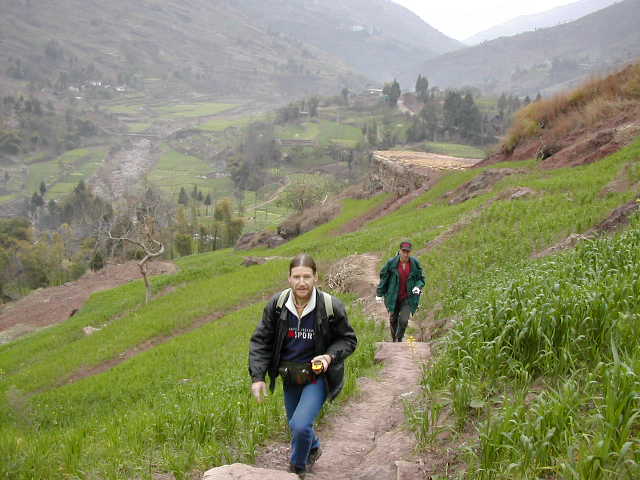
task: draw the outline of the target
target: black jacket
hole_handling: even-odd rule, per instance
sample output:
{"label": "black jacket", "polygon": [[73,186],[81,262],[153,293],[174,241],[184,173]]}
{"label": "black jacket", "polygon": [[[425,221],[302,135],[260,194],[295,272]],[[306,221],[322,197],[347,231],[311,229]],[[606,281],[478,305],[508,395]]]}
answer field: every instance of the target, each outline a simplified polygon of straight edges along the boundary
{"label": "black jacket", "polygon": [[[340,300],[332,296],[333,317],[327,318],[323,295],[316,287],[316,318],[314,340],[314,355],[330,354],[333,358],[330,366],[324,377],[328,384],[328,399],[333,400],[343,388],[344,372],[344,360],[356,349],[357,339],[354,331],[349,323],[344,305]],[[262,319],[251,338],[249,356],[249,372],[253,382],[264,381],[266,376],[270,376],[270,390],[273,391],[278,373],[281,351],[288,328],[287,311],[285,304],[278,312],[277,303],[280,294],[278,292],[267,304],[264,309]]]}

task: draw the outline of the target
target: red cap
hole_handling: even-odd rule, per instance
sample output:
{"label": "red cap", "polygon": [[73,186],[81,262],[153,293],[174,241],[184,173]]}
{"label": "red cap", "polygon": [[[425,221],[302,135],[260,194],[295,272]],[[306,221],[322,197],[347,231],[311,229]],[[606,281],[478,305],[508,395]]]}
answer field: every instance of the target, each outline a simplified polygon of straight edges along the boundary
{"label": "red cap", "polygon": [[411,242],[407,241],[404,241],[400,243],[400,249],[405,250],[410,250],[412,249],[412,245]]}

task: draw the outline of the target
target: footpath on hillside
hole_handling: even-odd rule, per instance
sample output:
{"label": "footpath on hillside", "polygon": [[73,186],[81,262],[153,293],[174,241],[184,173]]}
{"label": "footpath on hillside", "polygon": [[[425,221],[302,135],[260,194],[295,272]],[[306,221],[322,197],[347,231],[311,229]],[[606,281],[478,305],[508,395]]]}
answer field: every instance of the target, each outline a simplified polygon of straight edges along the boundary
{"label": "footpath on hillside", "polygon": [[[400,480],[425,479],[425,473],[414,452],[415,439],[405,423],[403,400],[411,397],[418,392],[423,363],[430,358],[431,351],[429,343],[411,341],[401,343],[381,342],[375,360],[382,362],[383,368],[372,378],[360,378],[359,383],[359,392],[336,413],[325,417],[318,430],[322,444],[323,454],[305,478],[312,480]],[[228,466],[210,470],[203,477],[208,480],[223,479],[293,479],[298,477],[287,472],[289,457],[289,443],[280,442],[271,444],[264,448],[256,460],[257,469],[240,465]],[[357,261],[361,269],[358,289],[366,312],[371,318],[388,325],[388,315],[383,305],[376,304],[374,299],[378,276],[376,268],[379,258],[373,255],[358,255]]]}

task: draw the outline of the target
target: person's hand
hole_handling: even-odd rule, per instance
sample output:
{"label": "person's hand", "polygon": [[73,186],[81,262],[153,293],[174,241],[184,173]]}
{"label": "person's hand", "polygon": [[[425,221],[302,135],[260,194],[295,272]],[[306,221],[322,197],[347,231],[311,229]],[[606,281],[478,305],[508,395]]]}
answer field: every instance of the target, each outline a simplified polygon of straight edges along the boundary
{"label": "person's hand", "polygon": [[420,288],[416,286],[412,289],[412,293],[415,295],[419,295],[421,292]]}
{"label": "person's hand", "polygon": [[332,360],[331,356],[327,354],[323,354],[325,355],[320,355],[313,358],[311,361],[312,365],[315,362],[321,362],[323,367],[321,372],[317,372],[319,373],[323,373],[327,371]]}
{"label": "person's hand", "polygon": [[376,295],[375,299],[377,303],[382,304],[384,301],[383,297],[377,296]]}
{"label": "person's hand", "polygon": [[267,391],[267,387],[265,381],[258,381],[251,384],[251,392],[256,399],[258,403],[261,403],[268,394]]}

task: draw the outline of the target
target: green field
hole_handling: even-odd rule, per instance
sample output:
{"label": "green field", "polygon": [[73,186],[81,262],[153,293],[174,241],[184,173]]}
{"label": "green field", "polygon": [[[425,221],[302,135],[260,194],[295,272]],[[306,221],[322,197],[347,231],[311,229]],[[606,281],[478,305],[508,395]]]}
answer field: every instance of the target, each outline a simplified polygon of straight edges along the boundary
{"label": "green field", "polygon": [[232,104],[209,102],[202,102],[202,103],[170,105],[159,107],[152,107],[153,111],[157,113],[159,116],[167,118],[189,118],[210,116],[218,114],[234,108],[238,106],[237,104]]}
{"label": "green field", "polygon": [[250,117],[244,117],[242,118],[218,118],[212,119],[198,125],[198,129],[215,132],[227,130],[226,129],[232,127],[240,128],[246,126],[251,123],[255,120]]}
{"label": "green field", "polygon": [[202,160],[196,157],[182,154],[173,150],[168,149],[160,158],[147,177],[150,182],[176,198],[182,186],[188,191],[195,185],[206,194],[212,192],[212,197],[219,198],[231,195],[233,190],[232,182],[229,177],[217,178],[206,178],[207,173],[211,173],[213,169]]}
{"label": "green field", "polygon": [[107,106],[106,108],[109,112],[117,114],[138,115],[144,113],[145,109],[144,105],[138,104],[133,104],[131,105],[117,105]]}
{"label": "green field", "polygon": [[[638,478],[640,457],[640,351],[636,336],[640,314],[640,223],[618,237],[586,242],[577,251],[535,262],[530,256],[573,233],[583,232],[636,195],[631,191],[604,191],[608,183],[624,174],[632,184],[640,180],[640,141],[592,165],[543,171],[533,159],[447,174],[431,189],[394,212],[349,233],[338,234],[344,225],[380,206],[389,196],[344,200],[339,217],[279,247],[245,252],[226,250],[180,259],[178,274],[153,278],[154,292],[166,292],[145,306],[141,281],[95,294],[79,313],[67,321],[0,348],[0,475],[7,478],[148,478],[167,473],[186,479],[204,469],[227,463],[252,461],[260,445],[286,431],[280,394],[259,405],[250,398],[246,366],[247,343],[266,298],[285,285],[287,259],[302,250],[315,256],[323,274],[332,262],[355,253],[376,252],[384,259],[396,253],[399,240],[410,237],[428,278],[425,295],[414,319],[419,326],[436,303],[442,304],[442,318],[456,318],[454,329],[440,343],[415,400],[406,404],[408,418],[422,449],[447,449],[438,415],[446,411],[451,421],[446,427],[454,438],[466,439],[459,453],[471,479],[554,478],[589,479]],[[349,306],[361,343],[350,363],[348,393],[354,393],[356,377],[372,367],[376,341],[383,337],[385,328],[368,324],[357,307]],[[503,178],[491,191],[454,206],[444,196],[489,168],[514,167],[519,173]],[[157,165],[156,180],[195,179],[206,165],[199,159],[168,150]],[[174,333],[177,337],[136,356],[103,373],[65,385],[70,375],[93,367],[155,339]],[[245,255],[277,256],[281,258],[250,268],[238,266]],[[421,250],[427,243],[465,218],[466,222],[433,249]],[[522,185],[531,188],[535,194],[513,201],[504,193]],[[183,329],[216,313],[222,316],[187,334]],[[80,330],[89,324],[102,329],[87,338]]]}
{"label": "green field", "polygon": [[301,124],[289,125],[285,127],[280,127],[276,129],[276,136],[286,139],[314,140],[318,145],[325,146],[331,143],[335,143],[354,148],[356,144],[362,140],[362,133],[360,129],[353,126],[326,120],[320,120],[317,122],[305,122]]}
{"label": "green field", "polygon": [[49,195],[54,198],[59,198],[64,195],[71,192],[80,180],[85,180],[95,173],[106,157],[107,151],[106,147],[93,147],[73,150],[66,152],[58,158],[46,162],[34,163],[28,166],[28,174],[24,188],[28,194],[37,191],[41,182],[44,181],[48,188]]}
{"label": "green field", "polygon": [[427,152],[463,158],[472,158],[483,159],[487,154],[486,150],[476,147],[468,145],[445,143],[429,142],[425,142],[422,149]]}

